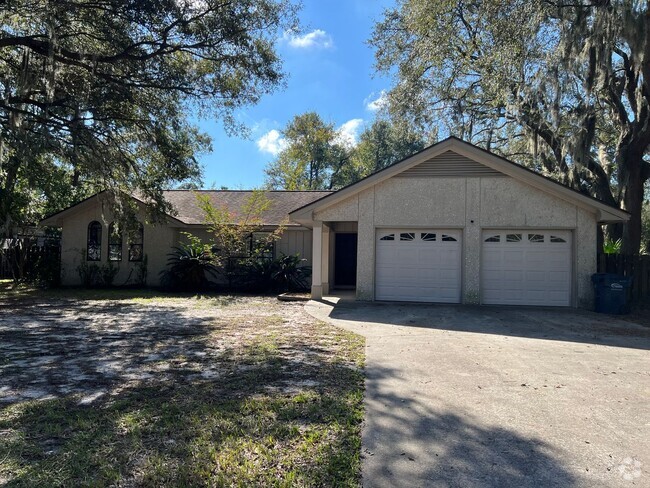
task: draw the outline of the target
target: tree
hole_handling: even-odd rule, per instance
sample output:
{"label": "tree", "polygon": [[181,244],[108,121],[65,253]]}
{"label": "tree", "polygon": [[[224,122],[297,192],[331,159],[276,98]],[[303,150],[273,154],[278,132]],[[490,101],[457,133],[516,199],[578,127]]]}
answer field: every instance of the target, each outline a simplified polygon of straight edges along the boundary
{"label": "tree", "polygon": [[361,133],[358,144],[352,152],[351,163],[352,170],[348,172],[348,180],[344,183],[349,184],[354,182],[414,154],[425,147],[426,141],[423,135],[403,125],[399,125],[389,120],[379,118]]}
{"label": "tree", "polygon": [[211,250],[213,264],[228,281],[230,288],[237,272],[241,267],[258,260],[271,249],[274,242],[280,239],[285,229],[285,225],[280,225],[271,231],[265,231],[264,224],[264,216],[271,208],[272,202],[264,191],[258,190],[252,192],[238,211],[213,205],[208,195],[196,194],[197,201],[204,214],[211,237],[211,241],[208,246]]}
{"label": "tree", "polygon": [[284,76],[274,45],[279,33],[296,25],[295,9],[288,0],[238,0],[230,3],[216,0],[146,0],[135,2],[119,0],[80,1],[74,0],[14,0],[0,6],[0,188],[0,234],[10,234],[15,223],[31,219],[21,196],[26,188],[35,197],[52,199],[67,192],[52,192],[46,181],[51,176],[65,188],[86,186],[89,191],[107,190],[118,200],[123,193],[137,192],[159,211],[172,211],[162,197],[162,189],[178,182],[199,179],[201,171],[195,155],[209,149],[209,139],[185,120],[189,113],[220,118],[231,132],[239,129],[232,112],[243,105],[254,103],[281,84]]}
{"label": "tree", "polygon": [[429,2],[425,0],[400,0],[396,8],[387,11],[384,20],[377,24],[371,42],[376,49],[377,68],[385,74],[396,68],[395,84],[389,95],[389,111],[423,127],[442,126],[446,131],[534,167],[580,191],[593,195],[609,204],[622,206],[633,215],[628,225],[609,228],[611,238],[623,237],[623,252],[638,252],[641,236],[641,214],[644,182],[650,178],[650,38],[650,10],[649,3],[629,0],[577,1],[478,0]]}
{"label": "tree", "polygon": [[281,132],[287,145],[266,169],[267,186],[274,189],[297,190],[315,190],[330,189],[340,186],[339,176],[343,167],[349,159],[347,148],[340,142],[338,134],[333,124],[325,123],[317,113],[309,112],[294,117]]}

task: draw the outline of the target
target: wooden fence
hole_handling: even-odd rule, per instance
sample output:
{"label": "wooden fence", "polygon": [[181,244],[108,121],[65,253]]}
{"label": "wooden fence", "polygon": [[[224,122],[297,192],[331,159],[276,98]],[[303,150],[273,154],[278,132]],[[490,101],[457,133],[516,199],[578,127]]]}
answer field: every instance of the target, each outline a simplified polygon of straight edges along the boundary
{"label": "wooden fence", "polygon": [[59,239],[51,238],[22,237],[0,241],[0,279],[28,280],[45,281],[55,285],[60,281],[60,255],[61,251]]}
{"label": "wooden fence", "polygon": [[633,302],[650,302],[650,255],[638,255],[606,254],[602,253],[598,255],[598,272],[603,273],[614,273],[632,278],[631,297]]}

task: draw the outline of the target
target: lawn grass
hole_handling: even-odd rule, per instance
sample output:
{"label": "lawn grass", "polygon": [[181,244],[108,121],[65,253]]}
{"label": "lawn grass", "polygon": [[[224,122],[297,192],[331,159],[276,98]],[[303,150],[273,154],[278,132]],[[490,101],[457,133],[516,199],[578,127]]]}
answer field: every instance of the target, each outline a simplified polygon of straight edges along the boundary
{"label": "lawn grass", "polygon": [[[201,366],[187,361],[182,353],[169,361],[170,371],[164,379],[155,379],[115,386],[110,394],[87,406],[76,396],[22,402],[7,406],[0,404],[0,485],[10,486],[360,486],[360,427],[363,419],[363,338],[312,319],[296,304],[279,304],[266,298],[261,309],[253,298],[239,300],[234,307],[223,306],[215,296],[207,304],[219,311],[219,317],[209,324],[193,347],[208,347],[215,342],[227,345],[218,359],[218,377],[200,378],[190,372]],[[136,293],[129,300],[155,300],[159,296]],[[193,308],[199,298],[173,298]]]}

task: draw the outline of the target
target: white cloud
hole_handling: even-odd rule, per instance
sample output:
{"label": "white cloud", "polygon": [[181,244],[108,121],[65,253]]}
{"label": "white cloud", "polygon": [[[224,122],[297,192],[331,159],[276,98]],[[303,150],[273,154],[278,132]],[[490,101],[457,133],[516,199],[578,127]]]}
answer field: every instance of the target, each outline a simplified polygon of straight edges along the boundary
{"label": "white cloud", "polygon": [[357,145],[359,132],[364,121],[358,118],[356,119],[351,119],[340,126],[337,130],[337,134],[335,142],[349,148]]}
{"label": "white cloud", "polygon": [[278,130],[272,129],[261,137],[256,143],[258,148],[261,152],[265,152],[277,156],[287,145],[287,141],[283,138]]}
{"label": "white cloud", "polygon": [[368,96],[364,101],[366,109],[370,111],[377,111],[385,107],[388,103],[387,94],[386,90],[381,90],[378,96],[374,93]]}
{"label": "white cloud", "polygon": [[303,35],[296,35],[294,32],[286,31],[283,36],[283,40],[287,41],[290,47],[301,49],[318,48],[328,49],[333,47],[334,45],[332,37],[325,31],[320,29],[317,29]]}

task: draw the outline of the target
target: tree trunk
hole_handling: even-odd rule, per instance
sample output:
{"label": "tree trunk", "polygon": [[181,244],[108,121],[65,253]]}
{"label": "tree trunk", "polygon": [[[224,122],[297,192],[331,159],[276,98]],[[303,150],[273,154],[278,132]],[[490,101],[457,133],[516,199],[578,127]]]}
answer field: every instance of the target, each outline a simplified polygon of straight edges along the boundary
{"label": "tree trunk", "polygon": [[14,161],[9,160],[6,165],[5,183],[4,188],[0,188],[0,237],[12,237],[13,231],[13,226],[12,211],[14,194],[18,171],[18,164]]}
{"label": "tree trunk", "polygon": [[641,177],[639,164],[632,164],[633,168],[629,175],[630,178],[628,182],[623,200],[623,208],[631,214],[630,220],[624,225],[623,234],[623,242],[622,251],[626,254],[635,254],[639,252],[641,242],[642,226],[641,216],[643,203],[644,191],[644,183]]}
{"label": "tree trunk", "polygon": [[641,150],[637,149],[638,145],[631,142],[619,147],[619,175],[620,179],[619,184],[623,185],[625,189],[622,203],[623,209],[631,214],[630,220],[623,227],[623,239],[622,252],[626,254],[637,254],[640,249],[642,229],[642,221],[641,217],[643,204],[644,192],[644,178],[642,174],[642,164],[645,147]]}

